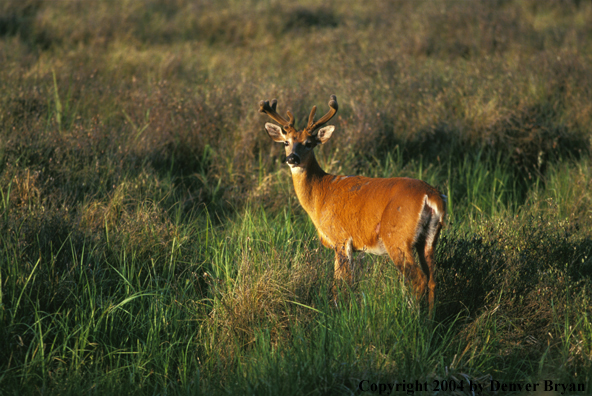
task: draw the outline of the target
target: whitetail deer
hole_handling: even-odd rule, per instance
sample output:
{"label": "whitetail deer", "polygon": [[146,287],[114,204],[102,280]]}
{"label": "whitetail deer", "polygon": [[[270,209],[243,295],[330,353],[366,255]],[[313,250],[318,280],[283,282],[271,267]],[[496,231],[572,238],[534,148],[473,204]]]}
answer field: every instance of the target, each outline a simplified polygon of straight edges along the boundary
{"label": "whitetail deer", "polygon": [[[288,111],[288,121],[276,112],[277,100],[259,102],[260,112],[266,114],[282,126],[266,122],[265,127],[272,140],[285,144],[286,161],[290,167],[295,190],[300,203],[313,221],[323,245],[335,249],[335,283],[340,279],[351,284],[352,255],[355,250],[380,255],[388,254],[407,280],[412,282],[419,300],[427,292],[430,313],[432,311],[436,284],[434,276],[434,252],[445,214],[445,198],[437,189],[422,181],[409,178],[371,178],[360,176],[337,176],[328,174],[322,170],[317,161],[313,150],[317,145],[326,143],[331,137],[335,126],[320,127],[326,123],[336,114],[338,107],[336,96],[332,95],[329,102],[330,111],[315,122],[316,105],[312,108],[306,128],[298,132],[294,126],[294,116]],[[413,248],[417,250],[420,266],[415,262]]]}

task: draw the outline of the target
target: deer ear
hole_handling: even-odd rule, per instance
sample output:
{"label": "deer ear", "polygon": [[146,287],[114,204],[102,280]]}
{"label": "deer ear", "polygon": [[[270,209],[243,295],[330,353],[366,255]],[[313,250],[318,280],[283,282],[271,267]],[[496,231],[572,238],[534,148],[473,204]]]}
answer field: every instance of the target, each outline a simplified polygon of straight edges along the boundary
{"label": "deer ear", "polygon": [[278,142],[284,142],[285,140],[285,134],[281,128],[280,126],[270,123],[266,123],[265,128],[267,132],[273,141]]}
{"label": "deer ear", "polygon": [[327,142],[331,137],[335,129],[335,127],[331,125],[322,128],[318,131],[316,135],[316,139],[319,143],[323,144]]}

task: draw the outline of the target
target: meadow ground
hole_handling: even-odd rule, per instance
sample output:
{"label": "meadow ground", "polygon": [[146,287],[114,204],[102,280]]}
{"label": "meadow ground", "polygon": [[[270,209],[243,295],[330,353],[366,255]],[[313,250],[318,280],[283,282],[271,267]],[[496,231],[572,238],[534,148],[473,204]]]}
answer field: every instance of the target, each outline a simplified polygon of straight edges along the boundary
{"label": "meadow ground", "polygon": [[[265,394],[269,395],[406,394],[536,394],[552,386],[559,393],[583,395],[592,393],[592,126],[592,3],[581,1],[325,1],[224,0],[74,1],[5,0],[0,5],[0,395],[44,394]],[[281,113],[290,108],[301,126],[314,104],[324,113],[329,94],[336,94],[340,104],[333,140],[318,149],[317,157],[327,172],[381,177],[408,176],[428,181],[448,196],[448,218],[436,253],[438,284],[436,314],[431,319],[418,307],[387,257],[357,255],[355,283],[341,294],[337,308],[331,302],[333,252],[320,246],[314,227],[296,200],[281,146],[272,143],[262,127],[268,118],[258,113],[258,101],[277,97]]]}

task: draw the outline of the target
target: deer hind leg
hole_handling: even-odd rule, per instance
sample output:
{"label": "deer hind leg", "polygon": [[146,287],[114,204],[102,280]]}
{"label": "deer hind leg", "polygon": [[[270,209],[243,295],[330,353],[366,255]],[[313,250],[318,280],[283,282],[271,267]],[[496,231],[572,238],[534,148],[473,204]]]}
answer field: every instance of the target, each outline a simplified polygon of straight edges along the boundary
{"label": "deer hind leg", "polygon": [[385,211],[383,218],[389,221],[383,221],[380,236],[389,256],[394,263],[396,267],[403,275],[406,282],[411,284],[419,301],[423,297],[427,289],[428,279],[427,275],[416,262],[414,254],[414,248],[416,245],[417,235],[408,231],[416,229],[417,219],[413,216],[408,216],[404,215],[405,211],[401,211],[401,207],[390,205]]}
{"label": "deer hind leg", "polygon": [[345,243],[337,245],[335,248],[335,257],[334,278],[333,295],[334,301],[337,301],[338,289],[337,290],[339,284],[344,282],[351,286],[352,282],[352,260],[353,252],[352,241],[350,237]]}
{"label": "deer hind leg", "polygon": [[411,283],[415,292],[417,299],[421,300],[426,291],[427,287],[428,278],[422,269],[417,264],[414,258],[412,241],[403,241],[398,244],[391,244],[387,249],[389,256],[397,268],[403,275],[406,281]]}
{"label": "deer hind leg", "polygon": [[434,230],[434,235],[433,239],[426,244],[425,251],[425,255],[429,270],[430,275],[429,288],[429,308],[430,312],[432,311],[434,302],[434,295],[436,286],[435,275],[434,271],[435,267],[434,253],[442,226],[442,220],[440,217]]}

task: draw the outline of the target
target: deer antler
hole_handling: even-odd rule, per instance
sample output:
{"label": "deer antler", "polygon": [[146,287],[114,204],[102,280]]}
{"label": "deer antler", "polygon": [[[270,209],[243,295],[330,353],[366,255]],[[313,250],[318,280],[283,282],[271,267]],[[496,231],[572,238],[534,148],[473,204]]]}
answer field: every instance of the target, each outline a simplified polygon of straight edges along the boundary
{"label": "deer antler", "polygon": [[328,104],[330,108],[329,112],[327,113],[316,122],[314,122],[314,118],[316,111],[316,106],[313,107],[309,116],[308,125],[306,130],[310,135],[314,135],[316,132],[315,130],[321,126],[326,123],[335,115],[338,110],[338,106],[337,99],[335,95],[331,95]]}
{"label": "deer antler", "polygon": [[295,118],[289,110],[287,112],[288,120],[285,119],[277,113],[277,100],[273,99],[270,105],[269,101],[260,101],[259,104],[260,107],[259,112],[267,114],[271,118],[277,122],[282,126],[284,131],[288,131],[290,129],[294,129],[294,122]]}

